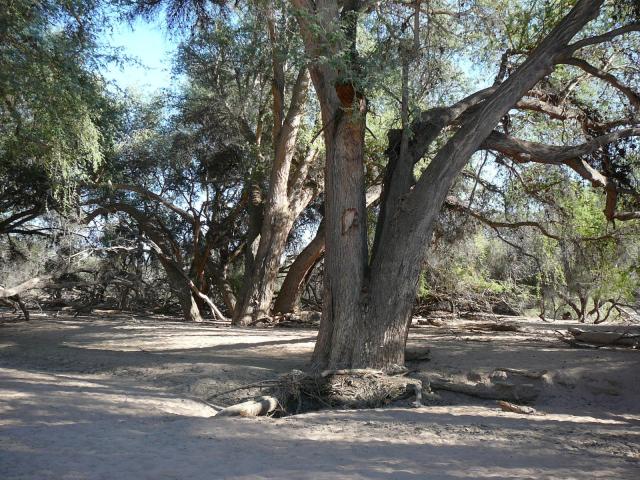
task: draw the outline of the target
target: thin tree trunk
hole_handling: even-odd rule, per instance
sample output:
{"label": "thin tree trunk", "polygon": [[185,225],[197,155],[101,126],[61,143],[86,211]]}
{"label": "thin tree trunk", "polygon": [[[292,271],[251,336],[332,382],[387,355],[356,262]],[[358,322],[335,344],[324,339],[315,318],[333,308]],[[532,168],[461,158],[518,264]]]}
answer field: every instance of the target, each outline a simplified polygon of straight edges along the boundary
{"label": "thin tree trunk", "polygon": [[228,265],[225,265],[220,268],[216,267],[212,268],[214,281],[222,296],[226,308],[230,317],[233,317],[237,301],[232,287],[228,278]]}
{"label": "thin tree trunk", "polygon": [[274,306],[274,312],[279,313],[294,313],[298,311],[301,297],[305,286],[311,273],[324,254],[325,246],[325,240],[324,236],[325,226],[324,218],[320,224],[317,232],[315,236],[311,241],[299,254],[290,266],[279,292],[276,298]]}
{"label": "thin tree trunk", "polygon": [[293,225],[293,221],[285,211],[264,220],[268,222],[267,227],[263,228],[260,240],[260,245],[255,259],[253,272],[242,302],[238,307],[234,320],[235,325],[248,325],[252,320],[261,318],[269,315],[271,302],[275,287],[275,283],[289,233]]}

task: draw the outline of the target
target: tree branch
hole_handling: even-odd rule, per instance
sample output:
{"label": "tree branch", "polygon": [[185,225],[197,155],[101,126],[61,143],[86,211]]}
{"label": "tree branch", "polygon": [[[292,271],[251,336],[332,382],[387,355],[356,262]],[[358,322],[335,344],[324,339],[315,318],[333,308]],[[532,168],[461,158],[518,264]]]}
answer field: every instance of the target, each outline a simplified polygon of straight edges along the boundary
{"label": "tree branch", "polygon": [[497,151],[510,157],[520,163],[529,162],[548,164],[565,164],[569,161],[592,153],[601,147],[621,139],[637,136],[640,136],[640,127],[633,127],[612,132],[595,138],[585,143],[573,146],[557,146],[522,140],[494,131],[485,139],[480,148]]}
{"label": "tree branch", "polygon": [[565,50],[567,56],[571,56],[579,49],[589,46],[606,42],[626,33],[636,31],[640,31],[640,23],[632,23],[616,29],[615,29],[604,34],[586,38],[569,45]]}
{"label": "tree branch", "polygon": [[450,195],[445,201],[445,206],[453,210],[463,212],[494,229],[503,228],[507,228],[512,229],[524,227],[532,227],[538,229],[544,236],[560,241],[560,237],[548,231],[543,225],[538,222],[532,221],[504,222],[490,219],[484,216],[480,213],[463,204],[460,200]]}
{"label": "tree branch", "polygon": [[562,60],[560,63],[576,66],[592,76],[599,78],[608,83],[626,96],[629,100],[636,110],[640,110],[640,96],[632,89],[622,84],[614,75],[597,68],[584,60],[573,57]]}
{"label": "tree branch", "polygon": [[96,185],[96,187],[104,187],[113,189],[133,192],[137,193],[148,199],[156,201],[180,216],[188,222],[193,223],[195,222],[195,218],[186,211],[174,205],[157,194],[141,186],[130,184],[122,184],[118,183],[116,184],[108,184]]}

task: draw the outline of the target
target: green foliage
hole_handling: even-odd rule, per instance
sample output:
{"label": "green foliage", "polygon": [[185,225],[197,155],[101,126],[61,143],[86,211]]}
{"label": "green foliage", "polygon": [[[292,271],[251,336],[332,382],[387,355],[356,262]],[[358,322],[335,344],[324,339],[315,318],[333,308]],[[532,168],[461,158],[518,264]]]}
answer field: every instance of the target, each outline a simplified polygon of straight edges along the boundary
{"label": "green foliage", "polygon": [[[100,59],[95,44],[96,27],[101,21],[98,3],[93,1],[44,1],[20,0],[11,2],[0,11],[0,147],[0,174],[4,178],[25,174],[33,180],[41,200],[51,197],[66,203],[71,200],[73,186],[93,173],[103,161],[112,139],[111,122],[115,113],[112,103],[104,94],[104,86],[95,72]],[[5,188],[13,188],[5,183]]]}

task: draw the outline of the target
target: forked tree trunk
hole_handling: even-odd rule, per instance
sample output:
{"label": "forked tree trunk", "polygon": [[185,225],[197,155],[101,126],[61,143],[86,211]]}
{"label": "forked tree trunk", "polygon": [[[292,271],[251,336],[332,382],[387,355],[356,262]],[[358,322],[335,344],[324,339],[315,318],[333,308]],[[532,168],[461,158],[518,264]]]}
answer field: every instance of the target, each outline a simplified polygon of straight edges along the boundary
{"label": "forked tree trunk", "polygon": [[[326,220],[323,218],[314,237],[310,242],[299,254],[295,259],[289,268],[275,302],[274,307],[274,312],[279,313],[293,313],[298,311],[300,306],[301,297],[317,264],[322,260],[325,250],[325,232]],[[374,185],[367,190],[366,197],[366,206],[368,208],[379,200],[382,188],[378,185]]]}
{"label": "forked tree trunk", "polygon": [[[284,104],[284,66],[275,52],[273,58],[274,78],[273,82],[274,138],[274,154],[267,201],[265,206],[258,248],[250,271],[246,272],[244,289],[234,312],[233,325],[246,325],[258,319],[269,315],[277,276],[287,239],[296,218],[310,198],[304,191],[303,183],[293,181],[290,192],[289,180],[292,160],[296,151],[296,143],[307,97],[309,82],[309,76],[305,67],[300,70],[292,89],[289,107],[285,115]],[[306,172],[306,161],[312,161],[314,157],[309,157],[302,161],[296,173]],[[276,41],[275,25],[269,22],[273,45]]]}
{"label": "forked tree trunk", "polygon": [[[336,105],[337,72],[326,65],[315,65],[310,69],[321,106],[325,131],[326,161],[326,220],[325,293],[323,314],[313,359],[315,366],[321,368],[391,368],[396,364],[402,365],[411,311],[423,262],[437,216],[456,177],[505,114],[558,63],[568,43],[585,24],[597,16],[603,0],[581,0],[508,79],[477,101],[477,96],[472,96],[451,108],[434,111],[430,123],[418,118],[412,125],[412,142],[405,150],[407,157],[400,159],[385,184],[391,203],[381,205],[385,223],[378,232],[371,266],[367,258],[364,180],[362,160],[364,137],[364,100],[358,110]],[[311,57],[326,55],[327,40],[324,33],[340,28],[340,19],[346,17],[335,0],[291,0],[299,12],[298,19],[308,53]],[[478,107],[461,119],[458,130],[437,153],[415,186],[402,192],[411,161],[418,161],[442,128],[474,105]],[[433,129],[433,120],[443,119],[442,127]],[[353,8],[357,8],[358,2],[347,2]]]}

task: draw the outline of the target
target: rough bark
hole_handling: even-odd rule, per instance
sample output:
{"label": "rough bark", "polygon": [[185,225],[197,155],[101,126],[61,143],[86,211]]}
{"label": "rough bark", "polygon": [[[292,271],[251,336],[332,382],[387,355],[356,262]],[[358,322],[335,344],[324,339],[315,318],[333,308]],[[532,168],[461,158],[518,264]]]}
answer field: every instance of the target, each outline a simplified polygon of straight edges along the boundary
{"label": "rough bark", "polygon": [[360,318],[367,259],[365,185],[363,160],[365,104],[363,99],[356,108],[343,110],[334,109],[334,116],[323,114],[324,123],[334,121],[334,128],[329,128],[325,136],[326,155],[325,176],[325,207],[326,229],[325,236],[326,246],[324,284],[323,316],[314,353],[314,363],[319,366],[350,366],[354,346],[352,338]]}
{"label": "rough bark", "polygon": [[[491,91],[459,121],[459,128],[433,159],[413,189],[407,190],[407,177],[412,172],[407,158],[399,159],[385,184],[388,194],[381,208],[385,216],[376,240],[371,265],[367,264],[367,254],[362,165],[362,149],[364,126],[364,107],[358,116],[353,110],[340,116],[334,88],[337,74],[326,65],[316,65],[311,68],[314,85],[321,104],[325,128],[326,160],[326,199],[327,241],[325,261],[325,301],[322,320],[313,360],[318,367],[391,368],[396,364],[403,365],[406,339],[411,311],[426,250],[437,217],[451,185],[469,159],[508,111],[559,62],[570,41],[584,25],[597,16],[603,0],[581,0],[551,32],[510,77]],[[294,5],[303,12],[298,17],[308,54],[313,57],[327,54],[327,41],[314,23],[318,23],[327,32],[340,26],[338,4],[334,1],[293,0]],[[429,123],[423,129],[414,130],[414,151],[429,144],[434,132],[440,131]]]}
{"label": "rough bark", "polygon": [[312,58],[342,55],[342,47],[330,39],[341,30],[350,46],[347,71],[339,72],[329,63],[313,63],[310,67],[311,77],[320,103],[325,145],[325,193],[326,243],[323,316],[313,358],[314,366],[337,365],[350,365],[354,344],[351,337],[361,316],[361,304],[367,268],[366,216],[364,170],[363,162],[366,102],[362,92],[357,92],[349,77],[357,76],[356,21],[360,2],[350,1],[340,5],[334,0],[293,0],[307,53]]}
{"label": "rough bark", "polygon": [[387,367],[392,364],[404,364],[404,346],[419,277],[428,243],[433,231],[433,226],[451,185],[468,160],[505,114],[540,80],[552,70],[557,57],[576,33],[598,13],[601,2],[583,0],[577,4],[532,53],[524,63],[481,104],[461,120],[459,129],[437,154],[411,192],[406,194],[380,239],[379,251],[384,253],[374,257],[371,267],[368,308],[361,328],[355,339],[357,356],[353,359],[352,366]]}
{"label": "rough bark", "polygon": [[[314,269],[323,257],[325,249],[325,229],[326,221],[322,219],[315,236],[310,242],[298,255],[290,266],[277,297],[274,306],[274,312],[279,313],[294,313],[299,310],[301,297],[304,290]],[[366,199],[366,204],[368,208],[379,200],[381,192],[380,186],[372,186],[367,190]]]}

